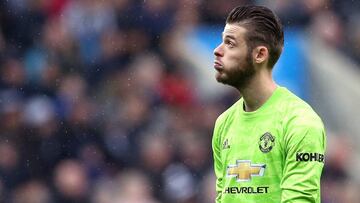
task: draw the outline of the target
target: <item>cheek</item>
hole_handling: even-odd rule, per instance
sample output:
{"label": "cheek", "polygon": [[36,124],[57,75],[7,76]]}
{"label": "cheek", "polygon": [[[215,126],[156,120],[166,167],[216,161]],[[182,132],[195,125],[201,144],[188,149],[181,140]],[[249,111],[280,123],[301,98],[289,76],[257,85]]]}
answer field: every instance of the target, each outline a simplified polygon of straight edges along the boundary
{"label": "cheek", "polygon": [[243,64],[246,59],[246,58],[242,53],[236,52],[234,53],[232,53],[228,55],[227,60],[228,64],[230,67],[237,66],[241,64]]}

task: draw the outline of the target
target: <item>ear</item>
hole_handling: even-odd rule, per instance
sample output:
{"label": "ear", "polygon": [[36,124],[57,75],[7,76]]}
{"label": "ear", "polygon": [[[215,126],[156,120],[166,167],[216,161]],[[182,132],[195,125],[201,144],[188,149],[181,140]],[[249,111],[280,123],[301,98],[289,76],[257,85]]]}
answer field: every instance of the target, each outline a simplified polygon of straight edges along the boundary
{"label": "ear", "polygon": [[259,64],[266,63],[268,60],[269,56],[269,52],[267,47],[265,46],[257,46],[253,51],[253,57],[254,63]]}

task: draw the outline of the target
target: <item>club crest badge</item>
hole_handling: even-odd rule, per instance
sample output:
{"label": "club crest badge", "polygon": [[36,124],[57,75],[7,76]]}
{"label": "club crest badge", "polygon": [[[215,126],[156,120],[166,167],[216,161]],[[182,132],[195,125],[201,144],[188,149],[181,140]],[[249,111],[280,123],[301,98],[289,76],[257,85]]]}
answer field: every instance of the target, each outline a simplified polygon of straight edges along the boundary
{"label": "club crest badge", "polygon": [[273,148],[275,144],[275,137],[273,136],[268,132],[267,132],[261,136],[260,139],[259,143],[257,144],[259,144],[259,148],[263,153],[267,153],[271,151]]}

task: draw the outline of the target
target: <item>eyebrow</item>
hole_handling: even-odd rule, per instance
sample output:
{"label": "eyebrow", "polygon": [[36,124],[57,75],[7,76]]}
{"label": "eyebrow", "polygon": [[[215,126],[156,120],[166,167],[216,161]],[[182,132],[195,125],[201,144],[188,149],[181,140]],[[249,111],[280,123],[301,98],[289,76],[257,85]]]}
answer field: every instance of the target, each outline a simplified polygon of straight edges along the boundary
{"label": "eyebrow", "polygon": [[226,37],[234,40],[235,42],[236,40],[236,38],[232,35],[228,35],[224,34],[224,33],[223,31],[222,36],[223,38],[227,38]]}

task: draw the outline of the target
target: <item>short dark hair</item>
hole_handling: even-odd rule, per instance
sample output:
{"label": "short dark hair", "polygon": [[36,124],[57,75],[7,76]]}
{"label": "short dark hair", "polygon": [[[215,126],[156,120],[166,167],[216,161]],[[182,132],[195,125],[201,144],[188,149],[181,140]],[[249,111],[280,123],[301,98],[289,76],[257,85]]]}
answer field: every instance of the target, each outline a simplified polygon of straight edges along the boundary
{"label": "short dark hair", "polygon": [[279,58],[283,48],[284,42],[284,37],[283,28],[279,18],[269,8],[262,6],[246,5],[248,6],[240,6],[233,9],[229,14],[226,20],[226,24],[231,24],[236,23],[243,27],[247,29],[247,34],[246,32],[245,38],[249,51],[251,51],[257,46],[263,45],[267,47],[269,51],[269,60],[268,65],[272,68],[275,64]]}

